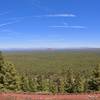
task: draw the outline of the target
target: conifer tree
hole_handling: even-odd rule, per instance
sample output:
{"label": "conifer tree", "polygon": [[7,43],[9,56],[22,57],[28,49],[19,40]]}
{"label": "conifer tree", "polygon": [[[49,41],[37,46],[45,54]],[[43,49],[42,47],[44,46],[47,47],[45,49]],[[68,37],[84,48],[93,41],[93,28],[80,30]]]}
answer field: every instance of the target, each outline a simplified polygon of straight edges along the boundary
{"label": "conifer tree", "polygon": [[67,72],[67,77],[66,75],[67,79],[66,77],[65,87],[65,91],[69,93],[73,93],[74,91],[74,79],[75,81],[73,72],[70,68],[69,70],[67,70],[66,74]]}
{"label": "conifer tree", "polygon": [[49,88],[50,82],[51,81],[47,78],[48,79],[45,79],[42,81],[43,89],[44,92],[50,92],[50,86]]}
{"label": "conifer tree", "polygon": [[20,78],[16,70],[15,69],[14,65],[8,62],[5,62],[3,58],[1,51],[0,53],[0,91],[19,91],[20,89]]}
{"label": "conifer tree", "polygon": [[100,65],[99,64],[94,68],[92,76],[88,83],[89,85],[89,89],[93,91],[100,91]]}
{"label": "conifer tree", "polygon": [[53,81],[53,76],[51,76],[50,79],[50,83],[49,88],[51,93],[56,93],[56,86],[54,80]]}
{"label": "conifer tree", "polygon": [[77,93],[84,92],[85,88],[85,80],[83,76],[79,73],[78,72],[75,74],[75,78],[74,85],[75,83],[74,88],[74,92],[79,92]]}
{"label": "conifer tree", "polygon": [[60,93],[64,93],[65,91],[64,86],[65,88],[65,83],[63,77],[60,77],[59,80],[60,82],[59,87],[59,91]]}

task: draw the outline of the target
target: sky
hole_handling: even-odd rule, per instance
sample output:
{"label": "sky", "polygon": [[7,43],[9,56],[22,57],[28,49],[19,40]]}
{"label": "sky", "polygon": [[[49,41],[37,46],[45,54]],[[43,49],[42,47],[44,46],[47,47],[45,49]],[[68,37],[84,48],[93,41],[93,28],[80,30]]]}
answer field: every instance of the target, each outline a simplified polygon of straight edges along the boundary
{"label": "sky", "polygon": [[0,0],[0,48],[75,48],[88,47],[100,48],[100,0]]}

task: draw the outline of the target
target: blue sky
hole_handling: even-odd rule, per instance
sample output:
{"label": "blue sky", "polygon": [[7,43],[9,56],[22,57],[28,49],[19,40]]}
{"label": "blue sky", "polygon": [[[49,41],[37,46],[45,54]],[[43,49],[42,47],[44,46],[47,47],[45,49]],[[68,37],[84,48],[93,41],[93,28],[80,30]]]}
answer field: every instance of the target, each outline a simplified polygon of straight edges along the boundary
{"label": "blue sky", "polygon": [[0,48],[66,48],[95,47],[100,47],[100,0],[0,0]]}

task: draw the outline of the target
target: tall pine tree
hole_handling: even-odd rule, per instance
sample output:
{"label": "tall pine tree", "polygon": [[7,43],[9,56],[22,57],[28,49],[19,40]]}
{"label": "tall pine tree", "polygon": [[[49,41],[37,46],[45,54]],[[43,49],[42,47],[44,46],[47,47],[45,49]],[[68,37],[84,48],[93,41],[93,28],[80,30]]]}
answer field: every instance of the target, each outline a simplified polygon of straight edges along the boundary
{"label": "tall pine tree", "polygon": [[93,72],[91,80],[90,78],[88,85],[89,83],[89,90],[94,91],[100,91],[100,65],[99,64],[94,68]]}
{"label": "tall pine tree", "polygon": [[19,91],[20,89],[20,79],[18,74],[15,69],[14,65],[8,62],[5,62],[3,58],[1,51],[0,53],[0,91]]}

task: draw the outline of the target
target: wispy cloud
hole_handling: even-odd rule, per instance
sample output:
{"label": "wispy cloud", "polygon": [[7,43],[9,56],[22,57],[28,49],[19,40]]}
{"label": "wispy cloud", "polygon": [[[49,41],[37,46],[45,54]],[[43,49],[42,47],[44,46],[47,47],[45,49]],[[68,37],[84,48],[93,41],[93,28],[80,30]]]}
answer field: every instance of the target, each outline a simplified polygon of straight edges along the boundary
{"label": "wispy cloud", "polygon": [[13,21],[0,24],[0,28],[1,28],[8,25],[13,24],[19,22],[18,20],[14,21]]}
{"label": "wispy cloud", "polygon": [[19,17],[9,18],[9,20],[23,20],[31,18],[49,18],[53,17],[51,18],[55,17],[53,18],[58,17],[76,17],[76,15],[72,14],[47,14],[43,15],[35,15],[27,16],[23,16]]}
{"label": "wispy cloud", "polygon": [[61,25],[57,25],[53,26],[49,26],[47,27],[54,28],[62,28],[75,29],[85,29],[87,27],[83,26],[75,25],[75,26],[63,25],[59,26]]}
{"label": "wispy cloud", "polygon": [[44,15],[44,17],[76,17],[76,15],[72,14],[47,14],[49,15]]}
{"label": "wispy cloud", "polygon": [[49,14],[45,15],[33,16],[34,17],[76,17],[76,15],[72,14]]}
{"label": "wispy cloud", "polygon": [[[32,5],[35,7],[36,7],[41,10],[49,12],[50,10],[47,6],[46,8],[44,4],[43,6],[40,0],[30,0],[32,1]],[[63,13],[61,14],[50,14],[38,16],[33,16],[36,17],[75,17],[77,16],[73,14]]]}
{"label": "wispy cloud", "polygon": [[49,11],[48,7],[45,7],[45,5],[41,5],[41,1],[37,0],[31,0],[32,2],[32,6],[38,8],[40,10],[48,12]]}

